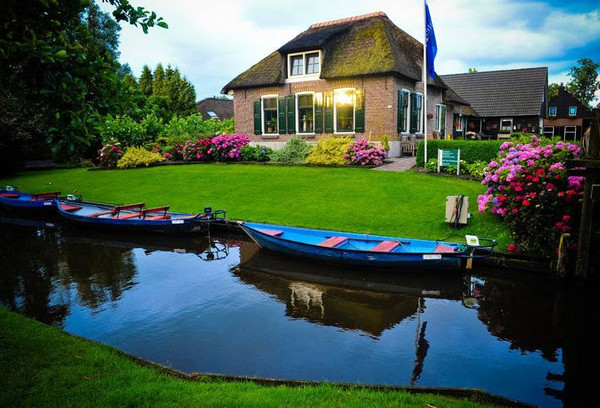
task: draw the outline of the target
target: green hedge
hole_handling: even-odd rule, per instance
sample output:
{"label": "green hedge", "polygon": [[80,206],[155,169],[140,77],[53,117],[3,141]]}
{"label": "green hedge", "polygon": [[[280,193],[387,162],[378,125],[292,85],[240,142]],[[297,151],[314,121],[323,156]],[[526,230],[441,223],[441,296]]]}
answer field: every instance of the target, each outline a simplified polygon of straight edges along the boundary
{"label": "green hedge", "polygon": [[[506,141],[481,141],[459,140],[428,140],[427,144],[428,158],[437,158],[437,149],[450,150],[455,150],[460,149],[460,158],[468,163],[472,163],[478,160],[482,160],[488,162],[497,157],[500,145]],[[424,142],[420,141],[418,145],[417,160],[417,164],[420,168],[424,166]]]}

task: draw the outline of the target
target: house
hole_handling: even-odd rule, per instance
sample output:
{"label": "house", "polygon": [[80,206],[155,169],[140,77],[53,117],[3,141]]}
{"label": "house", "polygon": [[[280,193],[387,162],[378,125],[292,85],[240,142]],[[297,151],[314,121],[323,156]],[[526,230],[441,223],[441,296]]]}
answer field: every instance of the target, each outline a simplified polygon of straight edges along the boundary
{"label": "house", "polygon": [[400,141],[422,139],[425,117],[429,136],[445,135],[451,128],[454,109],[469,104],[456,94],[453,98],[445,98],[448,88],[439,77],[428,81],[428,106],[424,110],[422,74],[423,45],[398,27],[382,11],[370,14],[313,24],[306,30],[229,82],[221,91],[234,97],[235,131],[249,135],[253,142],[275,148],[280,147],[294,135],[313,141],[326,136],[348,136],[356,138],[377,140],[385,134],[390,139],[390,156],[400,156]]}
{"label": "house", "polygon": [[548,71],[547,67],[505,70],[446,75],[441,76],[444,83],[456,94],[470,105],[471,112],[458,110],[454,112],[452,132],[454,136],[464,136],[467,131],[483,134],[494,138],[506,136],[512,132],[539,132],[544,125],[543,121],[546,115],[546,98],[548,78]]}
{"label": "house", "polygon": [[565,140],[581,140],[582,131],[588,127],[592,117],[592,113],[590,109],[575,98],[572,94],[565,90],[564,86],[559,86],[558,95],[549,100],[547,117],[544,121],[543,133],[547,136],[560,136]]}
{"label": "house", "polygon": [[215,119],[222,120],[233,118],[233,100],[220,97],[209,97],[201,100],[197,102],[197,106],[198,112],[202,114],[203,120]]}

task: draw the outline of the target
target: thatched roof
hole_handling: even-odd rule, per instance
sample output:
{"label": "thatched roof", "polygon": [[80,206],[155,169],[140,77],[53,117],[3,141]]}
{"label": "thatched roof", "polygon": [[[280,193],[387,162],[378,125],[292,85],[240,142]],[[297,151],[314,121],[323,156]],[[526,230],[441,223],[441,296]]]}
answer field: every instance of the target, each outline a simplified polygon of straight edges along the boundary
{"label": "thatched roof", "polygon": [[[321,49],[323,56],[320,78],[325,79],[333,79],[372,75],[393,74],[416,81],[422,81],[421,67],[423,58],[423,44],[399,28],[382,12],[314,24],[264,59],[236,77],[223,88],[222,92],[226,93],[230,90],[284,84],[286,75],[286,54]],[[446,85],[437,77],[435,82],[430,80],[430,84],[445,89]]]}
{"label": "thatched roof", "polygon": [[480,116],[487,117],[512,116],[538,116],[542,114],[542,107],[545,96],[548,78],[548,71],[547,67],[470,73],[447,75],[441,76],[444,82],[463,99],[467,101]]}

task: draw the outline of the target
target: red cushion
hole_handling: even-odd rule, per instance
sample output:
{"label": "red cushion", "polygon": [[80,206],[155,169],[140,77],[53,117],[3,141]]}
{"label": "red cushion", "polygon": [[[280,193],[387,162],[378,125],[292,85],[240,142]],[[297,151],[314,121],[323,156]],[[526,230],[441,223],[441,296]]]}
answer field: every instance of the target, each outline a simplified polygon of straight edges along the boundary
{"label": "red cushion", "polygon": [[264,229],[258,229],[256,230],[264,234],[276,237],[281,236],[283,233],[283,231],[274,230]]}
{"label": "red cushion", "polygon": [[334,248],[347,241],[348,241],[348,237],[332,237],[318,244],[319,246],[328,247]]}
{"label": "red cushion", "polygon": [[171,218],[169,214],[164,215],[163,213],[163,215],[159,215],[150,217],[146,217],[143,219],[148,220],[167,220]]}
{"label": "red cushion", "polygon": [[132,213],[130,214],[121,215],[119,214],[116,216],[112,218],[119,219],[124,219],[124,220],[128,219],[137,218],[141,216],[141,213]]}
{"label": "red cushion", "polygon": [[74,212],[79,210],[83,207],[79,206],[65,203],[61,203],[61,209],[68,212]]}
{"label": "red cushion", "polygon": [[451,247],[443,244],[438,244],[435,248],[433,252],[436,253],[451,253],[455,252],[454,248]]}
{"label": "red cushion", "polygon": [[400,245],[399,242],[395,241],[383,241],[373,248],[372,247],[372,251],[377,252],[389,252],[391,251]]}
{"label": "red cushion", "polygon": [[11,193],[2,193],[0,194],[2,197],[9,198],[19,198],[20,196],[19,194]]}

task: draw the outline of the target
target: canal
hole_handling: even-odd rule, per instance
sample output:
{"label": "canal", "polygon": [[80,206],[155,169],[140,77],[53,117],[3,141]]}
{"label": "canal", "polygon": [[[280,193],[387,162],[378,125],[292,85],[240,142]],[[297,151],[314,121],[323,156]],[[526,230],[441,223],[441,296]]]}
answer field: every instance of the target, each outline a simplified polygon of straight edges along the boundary
{"label": "canal", "polygon": [[213,231],[210,236],[176,237],[145,236],[88,231],[58,224],[55,220],[24,219],[4,214],[0,226],[0,304],[65,331],[107,344],[134,355],[186,372],[354,383],[479,388],[489,392],[546,407],[577,406],[589,395],[587,370],[597,347],[591,333],[600,322],[594,286],[576,287],[543,277],[508,271],[479,271],[475,274],[447,273],[387,273],[326,266],[283,257],[261,250],[241,234]]}

